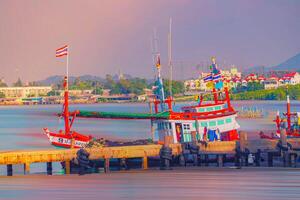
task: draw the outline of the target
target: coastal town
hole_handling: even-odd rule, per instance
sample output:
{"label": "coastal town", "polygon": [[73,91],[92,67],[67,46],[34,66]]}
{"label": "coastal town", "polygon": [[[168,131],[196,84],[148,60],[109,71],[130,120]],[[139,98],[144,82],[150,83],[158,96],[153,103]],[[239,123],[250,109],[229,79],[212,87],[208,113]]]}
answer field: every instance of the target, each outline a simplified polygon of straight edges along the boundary
{"label": "coastal town", "polygon": [[[120,74],[115,76],[108,75],[102,81],[96,80],[80,80],[80,77],[75,78],[71,86],[70,91],[71,103],[93,103],[116,102],[140,102],[151,101],[155,94],[154,82],[140,78],[134,78],[127,75]],[[264,90],[275,91],[281,88],[285,90],[289,87],[300,85],[300,74],[296,71],[274,71],[262,74],[258,73],[242,73],[235,66],[227,70],[220,70],[221,75],[224,86],[228,87],[232,94],[238,94],[244,92]],[[60,83],[54,83],[50,85],[46,85],[42,83],[34,82],[23,84],[20,79],[10,87],[2,79],[0,83],[0,105],[17,105],[40,104],[59,104],[63,102],[63,90]],[[202,92],[209,91],[212,89],[209,84],[206,83],[205,78],[210,74],[206,72],[201,72],[198,78],[185,80],[173,81],[173,86],[172,91],[175,97],[186,97],[198,95]],[[166,80],[163,84],[167,85],[170,81]],[[296,95],[293,99],[298,99]],[[274,97],[274,100],[279,100]]]}

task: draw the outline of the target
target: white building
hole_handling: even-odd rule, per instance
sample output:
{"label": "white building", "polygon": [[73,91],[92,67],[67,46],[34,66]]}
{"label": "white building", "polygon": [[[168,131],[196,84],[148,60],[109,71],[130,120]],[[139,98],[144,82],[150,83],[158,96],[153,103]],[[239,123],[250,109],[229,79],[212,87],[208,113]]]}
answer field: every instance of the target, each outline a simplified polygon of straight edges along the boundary
{"label": "white building", "polygon": [[300,74],[297,72],[290,72],[292,73],[285,74],[282,79],[283,79],[284,83],[287,84],[295,85],[300,83]]}
{"label": "white building", "polygon": [[48,92],[49,92],[53,89],[52,88],[51,86],[32,86],[30,87],[0,87],[0,92],[4,94],[6,98],[12,98],[19,97],[17,98],[33,97],[46,96]]}

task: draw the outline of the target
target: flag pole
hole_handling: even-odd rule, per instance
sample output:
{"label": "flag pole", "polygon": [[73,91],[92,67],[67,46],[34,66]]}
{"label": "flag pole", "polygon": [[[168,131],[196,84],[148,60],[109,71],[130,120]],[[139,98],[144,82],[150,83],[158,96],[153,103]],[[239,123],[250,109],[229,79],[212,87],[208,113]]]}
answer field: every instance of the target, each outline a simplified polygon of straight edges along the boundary
{"label": "flag pole", "polygon": [[[64,90],[65,88],[64,95],[64,109],[65,125],[65,134],[70,134],[70,130],[69,117],[69,101],[68,103],[69,95],[69,90],[68,92],[69,85],[68,87],[69,81],[68,82],[69,74],[69,46],[67,46],[67,50],[66,71],[65,83]],[[72,147],[73,142],[71,140],[71,149]]]}
{"label": "flag pole", "polygon": [[68,83],[69,85],[69,53],[70,53],[69,49],[69,45],[68,44],[67,51],[67,57],[66,66],[67,64],[66,68],[67,82],[67,91],[69,87]]}

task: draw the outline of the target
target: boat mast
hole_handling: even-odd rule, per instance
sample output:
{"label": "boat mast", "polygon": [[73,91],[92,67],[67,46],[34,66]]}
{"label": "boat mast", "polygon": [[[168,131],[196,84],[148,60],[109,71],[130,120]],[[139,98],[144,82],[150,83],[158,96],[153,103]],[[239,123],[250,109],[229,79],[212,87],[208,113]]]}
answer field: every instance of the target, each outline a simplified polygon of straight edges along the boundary
{"label": "boat mast", "polygon": [[287,96],[287,114],[286,112],[287,120],[288,132],[290,132],[291,128],[291,112],[290,99],[288,94]]}
{"label": "boat mast", "polygon": [[158,53],[157,58],[156,64],[157,72],[157,81],[159,93],[160,103],[161,107],[161,111],[164,111],[164,107],[165,97],[164,92],[163,81],[161,75],[161,69],[160,56]]}
{"label": "boat mast", "polygon": [[[217,103],[218,103],[218,96],[215,86],[213,86],[213,90],[214,102]],[[216,59],[214,56],[212,58],[211,56],[212,66],[212,71],[217,68]]]}
{"label": "boat mast", "polygon": [[158,51],[158,40],[156,34],[156,29],[154,29],[153,36],[152,45],[153,63],[156,68],[157,73],[156,82],[157,85],[156,85],[158,92],[158,94],[157,95],[160,101],[161,109],[161,111],[164,111],[164,103],[165,99],[164,92],[163,81],[161,75],[161,70],[160,55]]}
{"label": "boat mast", "polygon": [[169,21],[169,25],[168,42],[168,63],[170,72],[169,89],[169,94],[170,92],[169,96],[172,97],[172,86],[173,74],[172,57],[172,19],[171,17]]}

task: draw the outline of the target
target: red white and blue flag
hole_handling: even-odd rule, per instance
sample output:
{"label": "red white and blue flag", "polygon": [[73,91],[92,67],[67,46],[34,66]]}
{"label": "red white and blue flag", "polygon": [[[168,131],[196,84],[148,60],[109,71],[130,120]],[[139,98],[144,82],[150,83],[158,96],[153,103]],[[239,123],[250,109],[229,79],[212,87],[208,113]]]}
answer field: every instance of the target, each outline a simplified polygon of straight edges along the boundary
{"label": "red white and blue flag", "polygon": [[56,57],[61,57],[67,55],[68,55],[68,45],[66,45],[60,48],[56,49]]}
{"label": "red white and blue flag", "polygon": [[212,81],[213,78],[211,74],[207,75],[206,78],[205,76],[203,80],[205,81],[203,82],[207,82]]}
{"label": "red white and blue flag", "polygon": [[214,81],[220,80],[222,77],[220,72],[217,73],[212,76],[214,77],[212,77]]}

